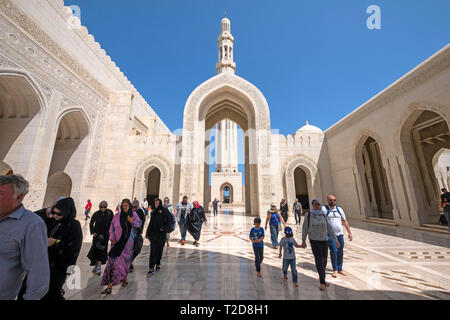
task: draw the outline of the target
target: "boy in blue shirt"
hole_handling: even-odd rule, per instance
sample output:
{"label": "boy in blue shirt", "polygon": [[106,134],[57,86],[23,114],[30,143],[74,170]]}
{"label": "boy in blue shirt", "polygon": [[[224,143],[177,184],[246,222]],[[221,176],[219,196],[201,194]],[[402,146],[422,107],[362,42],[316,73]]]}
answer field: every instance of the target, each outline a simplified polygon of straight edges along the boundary
{"label": "boy in blue shirt", "polygon": [[291,227],[286,227],[284,233],[285,231],[285,237],[282,238],[280,242],[279,254],[279,258],[283,257],[282,256],[282,249],[284,249],[284,255],[283,260],[282,271],[284,276],[284,280],[288,280],[287,273],[289,266],[291,266],[292,277],[293,281],[294,287],[299,287],[297,282],[298,278],[296,266],[296,262],[295,251],[294,247],[300,248],[296,241],[293,237],[293,231]]}
{"label": "boy in blue shirt", "polygon": [[258,216],[254,220],[254,226],[251,230],[249,236],[250,241],[253,243],[253,248],[255,256],[255,264],[258,278],[261,278],[261,264],[263,260],[263,256],[264,244],[263,242],[264,238],[264,228],[261,227],[261,220]]}

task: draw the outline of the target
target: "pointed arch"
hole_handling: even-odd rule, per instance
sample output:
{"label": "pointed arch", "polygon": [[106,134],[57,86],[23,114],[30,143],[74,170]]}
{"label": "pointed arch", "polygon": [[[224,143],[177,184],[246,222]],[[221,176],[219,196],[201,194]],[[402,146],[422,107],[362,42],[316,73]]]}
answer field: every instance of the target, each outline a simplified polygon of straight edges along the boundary
{"label": "pointed arch", "polygon": [[309,201],[314,198],[323,199],[323,194],[319,174],[318,169],[314,160],[307,156],[303,155],[296,155],[286,162],[284,172],[286,187],[286,192],[288,204],[290,205],[294,202],[296,197],[295,190],[295,170],[298,168],[302,169],[306,175],[308,194]]}
{"label": "pointed arch", "polygon": [[148,174],[156,167],[160,172],[160,188],[159,193],[160,197],[172,197],[173,189],[171,182],[173,178],[173,170],[168,161],[161,157],[156,156],[152,156],[149,158],[145,159],[138,164],[136,168],[134,185],[133,196],[141,200],[147,196],[146,193]]}

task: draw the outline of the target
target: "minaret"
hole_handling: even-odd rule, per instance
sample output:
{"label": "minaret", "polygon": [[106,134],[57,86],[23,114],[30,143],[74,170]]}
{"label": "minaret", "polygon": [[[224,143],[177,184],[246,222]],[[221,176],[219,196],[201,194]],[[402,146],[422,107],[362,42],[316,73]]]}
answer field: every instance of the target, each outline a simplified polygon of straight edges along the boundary
{"label": "minaret", "polygon": [[216,171],[221,172],[238,172],[238,157],[237,134],[237,124],[233,122],[228,119],[224,119],[217,124],[216,129]]}
{"label": "minaret", "polygon": [[219,60],[216,64],[216,68],[217,74],[224,73],[235,73],[236,68],[236,64],[233,60],[233,52],[234,38],[231,33],[230,24],[230,20],[225,16],[221,21],[221,33],[218,38]]}

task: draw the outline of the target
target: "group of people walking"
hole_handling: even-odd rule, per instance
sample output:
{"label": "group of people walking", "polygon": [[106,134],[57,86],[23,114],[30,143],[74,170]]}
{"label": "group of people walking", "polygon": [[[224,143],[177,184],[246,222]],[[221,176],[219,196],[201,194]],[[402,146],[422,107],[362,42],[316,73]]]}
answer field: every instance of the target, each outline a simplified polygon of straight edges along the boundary
{"label": "group of people walking", "polygon": [[[90,231],[93,237],[92,245],[88,255],[94,268],[91,272],[101,275],[101,265],[107,264],[100,283],[106,287],[101,293],[107,295],[112,293],[112,287],[120,284],[124,287],[128,286],[127,274],[134,271],[133,262],[142,250],[143,242],[142,238],[146,216],[144,210],[136,199],[131,203],[129,199],[125,199],[118,205],[115,215],[107,208],[108,204],[103,200],[100,204],[100,210],[95,213],[90,222]],[[196,201],[191,204],[186,195],[181,202],[175,207],[170,203],[170,199],[166,197],[163,201],[156,199],[153,206],[149,208],[150,214],[150,220],[144,237],[150,241],[149,269],[146,275],[150,277],[161,269],[161,262],[165,245],[169,243],[170,233],[174,231],[177,221],[182,235],[180,242],[184,246],[187,232],[191,234],[194,239],[194,245],[198,247],[202,225],[206,220],[203,207]],[[108,253],[108,240],[112,244]]]}
{"label": "group of people walking", "polygon": [[[29,190],[29,183],[20,175],[0,176],[0,266],[0,300],[65,300],[63,287],[66,279],[75,269],[70,266],[76,266],[83,240],[81,224],[77,219],[75,203],[71,197],[59,197],[49,207],[33,212],[26,209],[22,203]],[[107,201],[100,201],[99,210],[89,217],[92,205],[90,200],[84,209],[86,221],[90,219],[89,228],[93,241],[87,256],[94,268],[92,272],[98,275],[102,274],[101,266],[107,264],[100,282],[106,287],[101,294],[110,294],[114,285],[128,286],[127,275],[134,269],[132,264],[141,251],[143,244],[143,234],[146,215],[138,200],[132,202],[128,199],[123,199],[117,207],[115,215],[109,208]],[[177,220],[181,230],[186,230],[194,237],[194,245],[198,246],[202,225],[206,220],[203,208],[198,202],[189,203],[186,196],[175,208],[168,198],[156,200],[151,210],[150,221],[144,237],[150,240],[149,276],[161,269],[161,260],[164,247],[175,227]],[[185,244],[186,232],[181,242]]]}
{"label": "group of people walking", "polygon": [[[290,265],[294,286],[298,286],[298,278],[296,266],[295,248],[307,248],[306,240],[309,237],[311,247],[315,260],[315,265],[319,276],[320,290],[324,291],[329,284],[325,281],[326,275],[326,269],[329,251],[333,269],[332,277],[336,278],[339,274],[343,276],[347,275],[343,270],[343,258],[344,240],[343,225],[348,233],[348,239],[352,242],[352,235],[350,226],[345,216],[344,210],[336,204],[336,197],[330,194],[327,198],[327,205],[322,206],[320,200],[314,198],[311,202],[311,209],[305,215],[302,230],[302,241],[300,245],[295,240],[292,228],[286,225],[288,208],[286,202],[282,200],[280,206],[280,210],[277,210],[276,204],[272,204],[270,209],[267,214],[264,228],[261,227],[261,219],[258,217],[254,219],[254,226],[250,231],[249,238],[252,243],[255,256],[255,264],[257,277],[261,277],[261,265],[264,258],[264,246],[263,242],[268,225],[270,226],[272,248],[279,249],[279,258],[283,257],[282,272],[286,281],[287,279],[287,272]],[[303,210],[297,198],[292,208],[298,225],[301,220],[301,214]],[[283,227],[285,236],[278,243],[279,233]]]}

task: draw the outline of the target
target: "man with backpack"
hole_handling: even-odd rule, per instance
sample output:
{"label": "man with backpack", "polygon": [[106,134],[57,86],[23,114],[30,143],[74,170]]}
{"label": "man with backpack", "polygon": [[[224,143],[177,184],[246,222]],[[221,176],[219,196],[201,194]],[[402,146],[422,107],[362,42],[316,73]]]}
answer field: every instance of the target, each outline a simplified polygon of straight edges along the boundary
{"label": "man with backpack", "polygon": [[176,205],[175,212],[176,216],[180,230],[181,238],[180,242],[182,246],[183,244],[184,246],[185,242],[187,230],[186,224],[187,216],[193,208],[191,203],[188,201],[188,197],[187,196],[183,196],[183,200]]}
{"label": "man with backpack", "polygon": [[339,243],[340,247],[338,248],[335,242],[330,234],[328,234],[328,241],[330,252],[330,256],[333,268],[333,272],[332,277],[337,278],[338,273],[344,276],[348,275],[343,271],[343,257],[344,239],[344,235],[342,225],[344,225],[348,233],[348,237],[349,241],[352,241],[352,235],[348,221],[346,219],[345,214],[342,208],[336,205],[336,197],[333,195],[329,195],[327,198],[328,205],[325,205],[322,209],[331,227],[331,232],[333,232]]}

